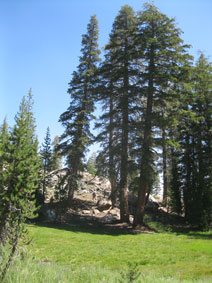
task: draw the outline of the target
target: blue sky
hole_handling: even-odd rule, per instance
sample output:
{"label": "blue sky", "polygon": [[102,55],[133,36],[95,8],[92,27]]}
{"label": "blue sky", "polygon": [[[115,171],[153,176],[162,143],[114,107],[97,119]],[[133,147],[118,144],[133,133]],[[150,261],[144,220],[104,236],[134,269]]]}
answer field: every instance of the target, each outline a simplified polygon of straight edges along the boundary
{"label": "blue sky", "polygon": [[[86,33],[86,28],[91,15],[96,14],[99,24],[99,44],[102,48],[107,41],[115,17],[122,6],[128,4],[136,11],[141,10],[145,1],[137,0],[16,0],[0,0],[0,36],[1,40],[0,49],[0,124],[6,115],[9,123],[12,127],[22,97],[27,94],[31,87],[35,102],[34,109],[37,126],[37,133],[41,143],[49,125],[52,138],[62,133],[63,129],[58,121],[60,114],[66,110],[69,104],[69,97],[67,90],[72,73],[78,64],[78,59],[80,52],[82,34]],[[182,37],[186,43],[192,45],[190,53],[197,58],[199,50],[203,51],[209,58],[212,54],[212,14],[212,0],[155,0],[154,2],[161,12],[171,17],[175,17],[179,27],[183,32]]]}

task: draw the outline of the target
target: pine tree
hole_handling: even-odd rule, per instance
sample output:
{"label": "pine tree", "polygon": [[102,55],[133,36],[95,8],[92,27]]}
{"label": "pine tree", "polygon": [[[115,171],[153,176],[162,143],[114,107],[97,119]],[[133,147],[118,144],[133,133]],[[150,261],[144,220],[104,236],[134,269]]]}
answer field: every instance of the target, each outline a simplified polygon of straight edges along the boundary
{"label": "pine tree", "polygon": [[145,4],[144,10],[139,14],[138,21],[137,41],[138,57],[142,62],[141,77],[141,96],[144,96],[146,101],[144,105],[144,128],[141,151],[140,181],[137,210],[134,221],[134,225],[142,224],[144,215],[146,201],[146,197],[151,188],[153,182],[152,178],[154,170],[153,169],[153,151],[154,145],[153,134],[153,127],[155,127],[155,116],[156,109],[163,109],[164,102],[167,98],[167,89],[173,86],[179,78],[180,68],[184,61],[189,57],[185,52],[187,46],[183,45],[183,41],[180,37],[180,30],[176,28],[174,20],[159,12],[155,6],[151,4]]}
{"label": "pine tree", "polygon": [[87,27],[87,34],[82,36],[82,48],[81,50],[82,54],[80,58],[80,63],[77,69],[73,74],[71,82],[69,84],[68,92],[71,97],[70,107],[60,116],[60,121],[65,128],[65,131],[61,138],[62,141],[60,147],[65,155],[67,156],[67,162],[69,169],[68,188],[68,202],[70,207],[72,201],[74,192],[77,188],[77,182],[79,178],[79,174],[83,169],[83,160],[87,146],[92,143],[93,137],[90,131],[90,122],[93,117],[94,106],[94,102],[96,98],[96,89],[97,79],[95,75],[97,68],[97,64],[99,60],[99,53],[97,41],[98,39],[98,24],[95,16],[92,16]]}
{"label": "pine tree", "polygon": [[9,136],[9,130],[8,125],[6,119],[5,119],[0,129],[0,243],[4,243],[6,240],[6,235],[5,224],[7,216],[7,206],[8,204],[6,199],[7,193],[6,186],[7,188],[7,181],[8,175],[7,177],[8,160],[8,156]]}
{"label": "pine tree", "polygon": [[86,166],[88,173],[89,173],[93,176],[97,175],[96,174],[96,152],[94,152],[89,158],[87,162]]}
{"label": "pine tree", "polygon": [[52,154],[51,143],[50,130],[48,126],[47,128],[46,135],[44,139],[44,143],[42,145],[41,151],[41,155],[43,167],[43,179],[42,183],[43,187],[43,199],[45,202],[45,197],[46,189],[49,183],[49,175],[52,169]]}
{"label": "pine tree", "polygon": [[181,195],[181,201],[184,206],[185,219],[192,225],[197,225],[200,227],[207,227],[211,221],[211,201],[212,199],[211,188],[211,112],[212,114],[211,105],[212,67],[203,54],[202,53],[196,65],[193,69],[190,85],[190,94],[184,97],[180,119],[180,122],[178,128],[179,135],[178,139],[181,149],[181,155],[178,161],[178,168],[180,165],[179,184],[182,192]]}
{"label": "pine tree", "polygon": [[[135,28],[135,23],[136,19],[132,8],[125,4],[121,9],[118,15],[115,19],[109,41],[105,48],[107,55],[102,71],[103,78],[107,81],[107,93],[108,95],[105,100],[108,100],[110,106],[109,113],[108,112],[109,123],[106,130],[109,134],[109,155],[110,177],[112,184],[115,178],[114,171],[114,144],[115,132],[116,134],[116,138],[119,137],[117,144],[121,145],[119,150],[120,156],[120,209],[121,221],[128,222],[129,220],[128,203],[128,194],[127,190],[128,184],[128,170],[129,148],[129,121],[131,113],[131,102],[134,96],[133,87],[131,80],[134,75],[134,71],[132,67],[132,56],[134,51],[133,46],[133,35]],[[103,119],[108,117],[104,116]]]}
{"label": "pine tree", "polygon": [[95,129],[101,129],[95,140],[101,144],[101,150],[97,158],[97,173],[105,177],[109,178],[111,186],[111,196],[112,207],[115,206],[119,188],[118,184],[120,181],[118,176],[120,176],[120,148],[119,144],[120,136],[120,131],[117,127],[120,123],[120,116],[117,108],[116,89],[116,80],[113,75],[111,71],[115,67],[115,62],[113,62],[113,55],[112,57],[113,50],[110,49],[105,55],[105,60],[101,65],[99,69],[99,80],[100,82],[98,87],[100,95],[99,96],[99,100],[102,104],[102,110],[103,114],[99,117],[99,121],[95,125]]}
{"label": "pine tree", "polygon": [[35,191],[38,186],[38,179],[40,167],[40,160],[38,154],[38,143],[37,138],[35,135],[35,120],[33,116],[32,107],[33,104],[31,91],[30,90],[28,97],[23,99],[20,106],[19,111],[15,118],[15,125],[11,134],[10,141],[10,145],[9,152],[10,156],[9,177],[8,190],[10,194],[11,192],[10,199],[12,205],[21,210],[21,216],[23,220],[34,216],[33,214],[35,210],[34,201],[34,197]]}
{"label": "pine tree", "polygon": [[59,144],[60,140],[58,136],[55,136],[55,137],[52,143],[52,153],[51,160],[52,158],[51,162],[52,170],[57,170],[62,168],[62,157],[61,150],[59,148]]}
{"label": "pine tree", "polygon": [[192,221],[196,221],[196,223],[201,223],[202,227],[208,227],[212,219],[212,181],[211,177],[212,167],[212,106],[212,65],[202,52],[195,66],[194,77],[195,84],[194,85],[195,99],[192,110],[194,111],[198,119],[198,123],[193,125],[193,134],[194,136],[192,142],[194,150],[193,162],[192,166],[193,172],[193,177],[195,180],[196,185],[193,195],[193,199],[195,203],[193,206]]}
{"label": "pine tree", "polygon": [[39,185],[39,179],[38,179],[40,167],[40,160],[38,154],[38,142],[35,133],[35,122],[32,111],[32,96],[30,91],[27,98],[24,97],[20,105],[19,111],[15,118],[15,125],[9,137],[8,152],[8,165],[4,168],[6,176],[4,186],[5,194],[1,200],[4,204],[4,208],[3,215],[1,215],[1,229],[7,227],[7,231],[12,247],[8,262],[2,272],[1,279],[2,281],[8,268],[17,247],[19,238],[25,234],[25,225],[26,219],[35,217],[36,206],[35,205],[35,192]]}

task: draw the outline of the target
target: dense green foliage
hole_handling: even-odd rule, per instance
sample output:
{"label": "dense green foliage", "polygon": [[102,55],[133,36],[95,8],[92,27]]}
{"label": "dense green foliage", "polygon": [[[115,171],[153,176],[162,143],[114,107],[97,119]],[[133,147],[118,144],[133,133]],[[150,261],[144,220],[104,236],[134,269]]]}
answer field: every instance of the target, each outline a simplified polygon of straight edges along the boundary
{"label": "dense green foliage", "polygon": [[67,157],[67,164],[69,169],[68,186],[68,199],[69,205],[71,205],[74,192],[77,188],[77,183],[80,171],[83,171],[83,160],[87,146],[92,143],[93,136],[90,130],[90,122],[93,117],[94,105],[96,94],[96,90],[95,86],[97,81],[95,74],[97,69],[97,64],[99,60],[99,53],[97,41],[98,39],[98,24],[95,16],[92,16],[87,27],[87,34],[82,36],[82,46],[79,67],[78,65],[77,71],[74,71],[73,76],[69,84],[68,92],[71,98],[70,106],[68,108],[60,117],[60,121],[65,128],[65,132],[61,137],[62,141],[60,147],[62,151]]}
{"label": "dense green foliage", "polygon": [[175,186],[171,186],[171,193],[172,201],[175,205],[174,208],[178,213],[182,208],[183,203],[186,220],[190,223],[204,227],[208,227],[211,221],[212,213],[212,193],[211,154],[212,138],[211,134],[212,116],[212,66],[202,53],[194,67],[189,84],[186,86],[187,94],[182,101],[182,106],[179,120],[180,122],[177,128],[178,133],[175,137],[179,145],[173,152],[175,163],[173,170],[173,175]]}
{"label": "dense green foliage", "polygon": [[210,226],[212,209],[211,202],[212,197],[211,166],[211,96],[212,91],[211,78],[212,74],[211,65],[202,53],[196,65],[192,63],[193,58],[188,53],[189,46],[185,44],[181,38],[181,30],[177,28],[175,21],[159,11],[153,4],[145,3],[143,10],[136,13],[127,5],[123,6],[114,21],[109,40],[104,49],[104,60],[98,67],[97,32],[96,20],[91,17],[91,22],[88,26],[88,34],[82,38],[82,55],[78,69],[73,75],[68,92],[71,94],[71,104],[67,111],[61,115],[60,120],[66,129],[62,138],[61,147],[66,156],[70,171],[69,194],[71,200],[74,191],[77,187],[77,174],[83,170],[83,160],[86,150],[92,141],[92,136],[89,130],[95,103],[102,103],[102,112],[96,125],[100,132],[96,137],[96,142],[100,142],[102,149],[96,159],[97,173],[108,176],[111,184],[111,200],[114,207],[118,196],[120,201],[120,212],[122,221],[129,222],[128,199],[128,189],[132,188],[138,199],[134,220],[135,226],[143,223],[145,208],[149,196],[158,179],[159,172],[163,172],[163,197],[164,205],[169,205],[173,211],[184,215],[188,223],[206,227]]}
{"label": "dense green foliage", "polygon": [[35,123],[32,111],[32,105],[33,105],[31,92],[30,90],[28,97],[23,97],[19,110],[15,118],[15,124],[12,130],[8,133],[6,123],[4,122],[1,132],[1,137],[2,141],[1,148],[1,164],[0,177],[1,181],[0,194],[0,232],[1,244],[7,245],[11,246],[11,252],[7,264],[2,270],[1,280],[2,280],[6,271],[9,266],[18,244],[19,239],[25,235],[25,223],[27,219],[35,217],[36,208],[35,197],[36,190],[38,189],[39,183],[40,160],[38,154],[38,143],[35,134]]}

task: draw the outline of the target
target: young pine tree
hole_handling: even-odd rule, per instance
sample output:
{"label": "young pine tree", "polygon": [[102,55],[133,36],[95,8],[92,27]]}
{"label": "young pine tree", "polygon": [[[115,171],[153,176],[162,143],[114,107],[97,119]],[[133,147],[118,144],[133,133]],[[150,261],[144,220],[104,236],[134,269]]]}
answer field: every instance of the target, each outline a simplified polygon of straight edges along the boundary
{"label": "young pine tree", "polygon": [[86,165],[88,173],[89,173],[93,176],[97,175],[96,174],[96,152],[94,152],[89,158]]}
{"label": "young pine tree", "polygon": [[44,143],[42,144],[41,153],[43,172],[43,183],[42,181],[43,189],[43,200],[45,200],[45,197],[46,189],[48,185],[50,180],[49,179],[50,177],[48,176],[52,169],[52,154],[51,143],[50,130],[48,126],[46,133],[46,135],[44,139]]}
{"label": "young pine tree", "polygon": [[8,165],[9,167],[8,160],[9,134],[8,124],[7,123],[6,118],[0,128],[0,243],[4,243],[6,240],[6,236],[5,223],[8,215],[7,208],[8,203],[6,199],[7,193],[7,181],[8,177],[7,173]]}
{"label": "young pine tree", "polygon": [[8,262],[2,272],[1,279],[2,280],[8,268],[17,247],[19,238],[25,234],[25,223],[27,219],[35,217],[36,208],[35,203],[35,192],[39,185],[39,180],[40,160],[38,154],[38,142],[35,133],[35,122],[32,111],[32,106],[33,104],[31,91],[30,90],[28,97],[23,97],[19,110],[15,118],[15,125],[9,137],[8,149],[7,166],[4,167],[6,177],[4,180],[4,188],[5,192],[1,200],[4,204],[3,216],[1,214],[1,229],[7,227],[8,236],[11,246],[11,251]]}

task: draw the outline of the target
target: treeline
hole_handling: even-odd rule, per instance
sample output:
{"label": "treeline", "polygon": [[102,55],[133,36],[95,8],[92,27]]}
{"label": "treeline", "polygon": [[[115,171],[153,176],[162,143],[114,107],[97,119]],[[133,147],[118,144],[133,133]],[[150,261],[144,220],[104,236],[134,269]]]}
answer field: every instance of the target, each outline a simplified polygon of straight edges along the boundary
{"label": "treeline", "polygon": [[[122,7],[114,21],[108,42],[104,48],[104,58],[100,63],[98,43],[98,24],[95,16],[91,17],[86,34],[82,36],[82,48],[78,66],[69,84],[70,104],[68,108],[60,117],[60,121],[65,128],[64,133],[61,137],[60,148],[66,158],[69,170],[68,187],[68,201],[71,206],[79,177],[79,173],[84,170],[84,159],[87,147],[94,142],[101,142],[101,150],[97,157],[96,162],[100,173],[108,175],[112,189],[111,198],[114,206],[119,196],[120,204],[121,221],[129,221],[128,200],[128,190],[133,187],[138,197],[136,211],[134,217],[134,225],[143,224],[145,206],[159,172],[163,174],[163,197],[164,205],[168,205],[177,213],[184,214],[187,221],[191,224],[205,227],[211,223],[212,205],[211,129],[212,111],[212,65],[202,52],[194,65],[193,58],[189,53],[189,45],[184,44],[181,35],[181,31],[177,28],[174,20],[159,12],[153,4],[145,4],[143,10],[135,13],[131,7],[127,6]],[[96,128],[100,130],[98,135],[94,137],[90,130],[91,121],[96,121]],[[102,104],[101,115],[97,121],[94,115],[95,107],[100,103]]]}

